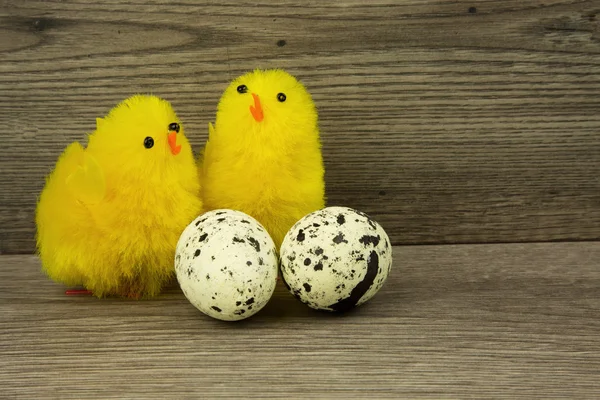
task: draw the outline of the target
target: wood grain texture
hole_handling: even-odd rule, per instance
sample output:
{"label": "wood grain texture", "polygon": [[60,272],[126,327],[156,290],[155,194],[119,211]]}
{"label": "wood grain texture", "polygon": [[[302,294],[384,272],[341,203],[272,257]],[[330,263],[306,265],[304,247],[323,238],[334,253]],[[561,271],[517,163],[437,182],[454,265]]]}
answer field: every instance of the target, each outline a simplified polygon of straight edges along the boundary
{"label": "wood grain texture", "polygon": [[34,256],[1,256],[0,264],[0,392],[9,399],[76,398],[292,398],[393,398],[596,399],[600,397],[600,268],[600,242],[584,243],[463,245],[394,247],[394,267],[387,284],[371,301],[353,312],[339,317],[310,310],[279,287],[270,303],[254,317],[238,323],[225,323],[205,317],[185,299],[176,285],[155,301],[98,300],[90,297],[65,297],[64,288],[45,279]]}
{"label": "wood grain texture", "polygon": [[329,204],[352,206],[373,215],[389,232],[394,244],[525,241],[596,240],[600,237],[600,1],[545,0],[531,1],[442,2],[430,0],[398,1],[209,1],[115,0],[72,1],[0,0],[0,124],[6,128],[0,130],[0,253],[31,253],[34,249],[33,207],[46,175],[64,147],[93,129],[95,117],[104,115],[115,103],[136,92],[153,92],[171,101],[184,121],[195,151],[202,147],[220,95],[230,79],[254,67],[284,67],[301,79],[311,92],[320,111]]}

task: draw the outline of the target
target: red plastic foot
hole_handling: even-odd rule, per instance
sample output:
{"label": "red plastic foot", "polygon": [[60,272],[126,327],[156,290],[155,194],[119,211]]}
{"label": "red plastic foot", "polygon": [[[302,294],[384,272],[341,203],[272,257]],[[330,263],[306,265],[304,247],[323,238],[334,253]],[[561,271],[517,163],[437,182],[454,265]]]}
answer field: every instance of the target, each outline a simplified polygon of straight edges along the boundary
{"label": "red plastic foot", "polygon": [[65,295],[69,296],[76,295],[92,295],[93,293],[92,291],[85,289],[70,289],[65,291]]}

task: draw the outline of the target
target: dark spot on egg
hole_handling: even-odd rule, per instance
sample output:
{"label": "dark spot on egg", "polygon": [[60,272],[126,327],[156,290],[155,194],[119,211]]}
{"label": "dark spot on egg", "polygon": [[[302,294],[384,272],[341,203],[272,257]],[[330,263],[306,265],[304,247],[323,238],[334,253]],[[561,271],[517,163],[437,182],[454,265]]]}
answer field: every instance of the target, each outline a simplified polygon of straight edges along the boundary
{"label": "dark spot on egg", "polygon": [[365,213],[361,211],[355,209],[351,209],[352,211],[360,216],[361,216],[367,219],[370,217]]}
{"label": "dark spot on egg", "polygon": [[212,306],[211,308],[216,311],[220,313],[221,312],[223,311],[220,309],[220,308],[216,306]]}
{"label": "dark spot on egg", "polygon": [[196,224],[194,225],[198,226],[202,223],[206,221],[207,219],[207,217],[204,217],[200,219],[196,222]]}
{"label": "dark spot on egg", "polygon": [[198,257],[200,255],[201,251],[200,249],[196,249],[195,253],[194,254],[194,258]]}
{"label": "dark spot on egg", "polygon": [[251,266],[252,264],[252,262],[250,261],[248,261],[246,262],[247,266]]}
{"label": "dark spot on egg", "polygon": [[199,238],[199,242],[204,242],[208,236],[208,233],[206,233],[202,234]]}
{"label": "dark spot on egg", "polygon": [[379,235],[375,236],[371,235],[363,235],[359,240],[359,242],[366,246],[370,244],[371,244],[375,247],[379,244],[380,240],[380,236]]}
{"label": "dark spot on egg", "polygon": [[259,265],[264,265],[264,261],[262,257],[259,257]]}
{"label": "dark spot on egg", "polygon": [[333,242],[336,244],[344,243],[348,243],[348,242],[345,238],[344,234],[341,232],[339,232],[337,236],[333,238]]}
{"label": "dark spot on egg", "polygon": [[224,211],[218,211],[220,212],[216,212],[215,215],[222,215],[227,213]]}
{"label": "dark spot on egg", "polygon": [[320,227],[321,225],[317,223],[313,223],[312,226],[315,227]]}
{"label": "dark spot on egg", "polygon": [[260,244],[255,238],[251,237],[248,237],[246,238],[248,241],[257,252],[260,252]]}
{"label": "dark spot on egg", "polygon": [[206,280],[210,280],[210,277],[208,273],[206,276]]}
{"label": "dark spot on egg", "polygon": [[240,221],[242,222],[240,223],[249,224],[250,224],[250,221],[244,219]]}
{"label": "dark spot on egg", "polygon": [[361,216],[366,219],[368,224],[369,224],[372,229],[377,229],[375,222],[372,220],[370,216],[363,212],[357,210],[353,210],[355,213]]}
{"label": "dark spot on egg", "polygon": [[346,222],[345,219],[344,215],[343,214],[339,214],[337,217],[337,223],[340,225],[344,224]]}
{"label": "dark spot on egg", "polygon": [[214,261],[216,259],[214,255],[212,257],[211,255],[211,260]]}
{"label": "dark spot on egg", "polygon": [[233,243],[245,243],[245,240],[238,237],[234,237],[233,239]]}
{"label": "dark spot on egg", "polygon": [[304,265],[307,266],[311,264],[311,260],[310,258],[306,258],[304,261]]}
{"label": "dark spot on egg", "polygon": [[306,283],[304,283],[303,286],[305,290],[307,293],[311,292],[312,287],[311,286],[310,284]]}
{"label": "dark spot on egg", "polygon": [[187,270],[187,274],[189,278],[191,276],[193,272],[192,268],[188,268]]}
{"label": "dark spot on egg", "polygon": [[222,222],[226,220],[226,218],[224,217],[220,218],[219,219],[218,217],[217,222]]}
{"label": "dark spot on egg", "polygon": [[241,301],[236,301],[236,306],[239,306],[243,303]]}
{"label": "dark spot on egg", "polygon": [[321,262],[317,263],[314,267],[314,271],[318,271],[323,270],[323,264]]}
{"label": "dark spot on egg", "polygon": [[252,297],[248,299],[245,303],[246,306],[248,306],[254,303],[255,301],[254,297]]}
{"label": "dark spot on egg", "polygon": [[237,315],[241,315],[245,313],[247,311],[243,309],[240,309],[233,312],[235,313],[233,314]]}
{"label": "dark spot on egg", "polygon": [[322,255],[324,251],[322,248],[318,247],[314,250],[314,254],[317,255]]}
{"label": "dark spot on egg", "polygon": [[303,242],[305,239],[305,235],[303,229],[300,229],[296,238],[297,241],[299,242]]}
{"label": "dark spot on egg", "polygon": [[378,273],[379,267],[379,257],[375,251],[371,251],[367,263],[367,272],[363,280],[356,285],[348,297],[333,304],[328,307],[335,311],[342,312],[349,310],[355,307],[358,302],[373,284]]}

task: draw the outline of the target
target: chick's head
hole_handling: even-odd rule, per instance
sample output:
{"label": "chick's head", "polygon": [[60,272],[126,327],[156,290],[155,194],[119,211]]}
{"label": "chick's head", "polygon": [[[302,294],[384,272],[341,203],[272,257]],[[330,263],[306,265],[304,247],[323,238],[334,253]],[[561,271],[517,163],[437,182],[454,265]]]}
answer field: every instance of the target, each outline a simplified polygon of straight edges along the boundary
{"label": "chick's head", "polygon": [[273,136],[286,140],[294,139],[294,136],[305,134],[310,135],[314,134],[317,123],[317,112],[313,101],[310,95],[303,85],[294,77],[285,71],[277,69],[265,70],[256,69],[235,79],[224,92],[219,103],[216,120],[217,130],[224,133],[237,134],[244,132],[262,136],[258,139],[270,140]]}
{"label": "chick's head", "polygon": [[180,169],[187,169],[193,160],[192,150],[180,121],[170,103],[156,96],[144,95],[135,95],[125,100],[112,109],[106,117],[97,121],[97,129],[89,138],[88,148],[98,159],[104,159],[105,163],[116,167],[125,174],[130,173],[153,175],[158,178],[164,178],[164,174],[171,172],[175,176]]}

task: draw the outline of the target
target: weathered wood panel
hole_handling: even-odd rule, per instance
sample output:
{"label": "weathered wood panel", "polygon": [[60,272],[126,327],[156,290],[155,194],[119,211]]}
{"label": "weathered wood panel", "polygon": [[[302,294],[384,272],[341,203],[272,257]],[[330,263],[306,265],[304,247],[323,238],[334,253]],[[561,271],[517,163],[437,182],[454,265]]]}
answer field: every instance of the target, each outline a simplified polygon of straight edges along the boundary
{"label": "weathered wood panel", "polygon": [[386,227],[394,243],[431,243],[570,240],[600,239],[600,60],[599,1],[491,1],[481,2],[387,1],[281,1],[262,3],[243,1],[62,1],[0,0],[0,12],[0,154],[0,253],[33,252],[33,212],[37,193],[60,151],[71,141],[82,140],[94,126],[94,119],[134,92],[152,92],[171,100],[185,122],[196,152],[205,140],[207,123],[213,119],[218,98],[230,79],[254,67],[282,67],[301,78],[312,93],[320,111],[330,204],[353,206],[373,215]]}
{"label": "weathered wood panel", "polygon": [[516,244],[395,247],[395,264],[386,286],[368,303],[348,315],[336,316],[311,311],[279,287],[270,303],[251,319],[236,323],[224,323],[206,317],[189,304],[176,286],[154,301],[99,300],[91,297],[65,297],[64,288],[45,279],[34,256],[0,256],[0,394],[9,399],[166,398],[328,398],[413,399],[417,398],[572,399],[596,399],[600,397],[600,269],[600,242],[592,243]]}

